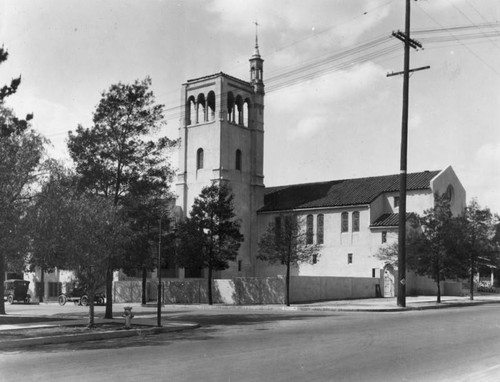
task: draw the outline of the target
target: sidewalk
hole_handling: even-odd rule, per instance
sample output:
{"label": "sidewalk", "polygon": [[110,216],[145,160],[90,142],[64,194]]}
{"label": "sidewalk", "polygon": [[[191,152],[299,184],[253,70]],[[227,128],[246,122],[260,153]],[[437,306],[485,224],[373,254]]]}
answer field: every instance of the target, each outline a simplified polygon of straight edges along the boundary
{"label": "sidewalk", "polygon": [[[395,312],[458,307],[473,306],[488,304],[500,303],[500,294],[493,294],[489,295],[475,295],[472,302],[468,296],[441,296],[441,303],[436,303],[436,296],[406,296],[406,307],[399,307],[397,304],[397,298],[378,298],[324,301],[311,303],[292,303],[290,307],[280,304],[258,305],[235,305],[215,304],[210,306],[206,304],[169,304],[165,305],[166,309],[209,309],[232,310],[269,310],[292,311],[318,311],[373,312]],[[150,304],[150,308],[156,307],[156,304]]]}
{"label": "sidewalk", "polygon": [[471,301],[469,296],[441,296],[441,303],[436,303],[436,296],[410,296],[406,297],[406,307],[399,307],[397,304],[397,298],[378,298],[368,299],[346,300],[332,301],[304,304],[294,304],[288,309],[305,310],[334,311],[380,312],[395,312],[419,310],[474,306],[488,304],[500,303],[500,295],[496,294],[486,295],[474,295],[474,300]]}

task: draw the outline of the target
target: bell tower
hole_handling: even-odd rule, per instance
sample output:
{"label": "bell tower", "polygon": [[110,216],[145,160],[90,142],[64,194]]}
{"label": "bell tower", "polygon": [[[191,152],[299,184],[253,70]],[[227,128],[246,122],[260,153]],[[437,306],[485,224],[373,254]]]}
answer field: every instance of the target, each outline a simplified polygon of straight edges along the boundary
{"label": "bell tower", "polygon": [[213,182],[226,183],[230,186],[234,195],[234,207],[236,216],[241,222],[241,232],[244,236],[236,262],[218,277],[253,276],[255,259],[257,251],[257,210],[263,206],[264,191],[263,174],[264,96],[263,61],[260,55],[257,38],[254,53],[250,59],[250,82],[230,76],[222,72],[187,81],[182,87],[181,100],[182,105],[180,131],[179,169],[176,188],[178,198],[176,204],[181,207],[184,214],[188,216],[195,199],[204,187],[209,185]]}

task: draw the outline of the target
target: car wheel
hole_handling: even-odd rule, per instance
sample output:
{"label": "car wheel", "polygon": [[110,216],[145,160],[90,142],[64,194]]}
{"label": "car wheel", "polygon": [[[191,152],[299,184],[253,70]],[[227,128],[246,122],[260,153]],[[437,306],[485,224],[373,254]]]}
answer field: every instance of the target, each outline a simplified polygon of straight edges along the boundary
{"label": "car wheel", "polygon": [[58,301],[59,305],[64,306],[67,300],[67,299],[65,295],[61,295],[58,297]]}
{"label": "car wheel", "polygon": [[30,297],[29,296],[25,298],[24,301],[25,304],[30,304]]}
{"label": "car wheel", "polygon": [[80,301],[81,305],[86,306],[88,305],[88,298],[85,294],[84,296],[82,296]]}
{"label": "car wheel", "polygon": [[12,295],[9,295],[7,299],[7,300],[9,304],[13,304],[14,300]]}

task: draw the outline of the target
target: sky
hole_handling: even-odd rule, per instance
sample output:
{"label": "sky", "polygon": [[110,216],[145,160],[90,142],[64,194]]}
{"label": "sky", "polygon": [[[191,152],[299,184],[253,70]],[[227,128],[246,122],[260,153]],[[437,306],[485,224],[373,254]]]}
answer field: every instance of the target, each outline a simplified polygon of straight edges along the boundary
{"label": "sky", "polygon": [[[78,126],[91,127],[93,113],[104,91],[117,82],[128,83],[150,76],[157,101],[165,105],[167,126],[157,134],[177,139],[182,84],[190,79],[221,72],[249,81],[249,59],[253,52],[257,30],[260,53],[264,60],[265,104],[264,183],[269,186],[393,174],[399,174],[403,78],[386,74],[403,70],[403,44],[391,35],[393,31],[404,30],[404,0],[179,0],[0,0],[0,41],[9,52],[9,59],[0,66],[0,85],[21,74],[22,82],[18,92],[6,102],[20,116],[34,112],[32,126],[52,142],[48,152],[54,157],[69,161],[66,145],[67,133]],[[420,0],[411,2],[411,37],[422,43],[423,49],[411,52],[411,68],[431,67],[411,74],[410,85],[408,171],[440,170],[452,166],[466,190],[468,202],[475,197],[480,205],[500,214],[500,3],[496,0]],[[175,152],[171,159],[176,167],[177,156]]]}

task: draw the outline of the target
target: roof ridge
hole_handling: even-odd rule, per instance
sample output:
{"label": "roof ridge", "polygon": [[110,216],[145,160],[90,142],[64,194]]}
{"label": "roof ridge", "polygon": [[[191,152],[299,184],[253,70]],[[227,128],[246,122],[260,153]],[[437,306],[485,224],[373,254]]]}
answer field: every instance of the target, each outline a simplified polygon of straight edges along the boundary
{"label": "roof ridge", "polygon": [[[337,183],[342,182],[356,180],[363,180],[381,178],[379,179],[395,176],[401,175],[396,173],[397,174],[392,174],[373,176],[354,178],[335,179],[326,181],[311,182],[301,183],[287,184],[283,185],[273,186],[266,187],[266,189],[287,187],[291,187],[311,185],[317,185],[330,183],[337,182]],[[407,176],[419,174],[430,173],[438,173],[443,170],[425,170],[423,171],[408,173]]]}

